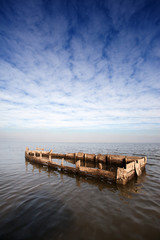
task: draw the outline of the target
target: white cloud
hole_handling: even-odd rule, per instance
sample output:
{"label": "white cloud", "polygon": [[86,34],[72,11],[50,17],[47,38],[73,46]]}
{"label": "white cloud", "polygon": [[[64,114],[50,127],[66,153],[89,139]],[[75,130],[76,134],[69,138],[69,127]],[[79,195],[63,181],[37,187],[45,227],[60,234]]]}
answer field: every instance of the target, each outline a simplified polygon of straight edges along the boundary
{"label": "white cloud", "polygon": [[[110,44],[97,37],[103,33],[106,40],[111,30],[109,26],[113,24],[112,28],[115,27],[112,20],[107,26],[105,30],[100,28],[101,24],[105,22],[105,16],[98,13],[95,18],[93,13],[93,20],[84,30],[80,29],[79,33],[71,37],[69,33],[69,21],[63,16],[58,16],[50,23],[52,27],[47,25],[48,21],[42,24],[42,29],[34,23],[42,20],[40,16],[34,16],[32,21],[27,24],[32,26],[33,30],[32,32],[29,27],[23,33],[15,28],[5,33],[8,37],[7,44],[12,46],[13,53],[6,52],[12,57],[10,61],[2,57],[0,61],[0,106],[1,110],[0,123],[1,128],[19,127],[22,128],[46,128],[50,129],[57,128],[65,129],[66,128],[89,129],[110,129],[121,128],[130,130],[135,129],[159,129],[160,120],[160,95],[158,95],[159,87],[159,68],[151,64],[150,60],[144,58],[141,51],[143,43],[139,44],[136,43],[137,35],[131,30],[123,28],[116,29],[120,32],[114,37]],[[64,47],[67,41],[69,45],[68,49]],[[108,57],[102,56],[103,50]],[[91,28],[92,23],[96,28]],[[13,39],[10,38],[14,31]],[[130,16],[126,16],[127,21]],[[157,53],[155,50],[155,55],[157,58]]]}

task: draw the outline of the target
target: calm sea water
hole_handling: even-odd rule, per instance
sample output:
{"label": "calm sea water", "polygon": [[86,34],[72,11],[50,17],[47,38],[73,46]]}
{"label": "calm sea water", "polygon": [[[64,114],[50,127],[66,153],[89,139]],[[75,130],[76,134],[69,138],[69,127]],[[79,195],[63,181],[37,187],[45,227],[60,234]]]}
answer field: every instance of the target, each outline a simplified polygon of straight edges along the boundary
{"label": "calm sea water", "polygon": [[[47,240],[54,239],[88,239],[121,239],[134,239],[138,240],[142,239],[149,240],[160,239],[160,144],[106,144],[58,143],[46,143],[6,142],[0,141],[0,239],[10,239],[14,240],[33,239]],[[43,147],[47,150],[52,148],[56,152],[64,153],[81,151],[91,153],[100,153],[132,155],[146,155],[149,159],[145,170],[139,178],[132,181],[125,186],[118,186],[115,184],[104,183],[89,179],[57,172],[37,165],[26,162],[24,155],[26,145],[31,149],[38,147]]]}

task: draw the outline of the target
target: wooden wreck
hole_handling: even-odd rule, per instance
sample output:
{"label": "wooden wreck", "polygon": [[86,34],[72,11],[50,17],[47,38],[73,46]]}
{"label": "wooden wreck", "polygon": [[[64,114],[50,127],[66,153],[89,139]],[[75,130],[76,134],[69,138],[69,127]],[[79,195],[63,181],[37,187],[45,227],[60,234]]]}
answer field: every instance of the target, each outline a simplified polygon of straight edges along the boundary
{"label": "wooden wreck", "polygon": [[[102,179],[105,181],[112,181],[116,183],[125,185],[128,181],[134,178],[134,176],[140,176],[142,172],[145,167],[147,161],[147,157],[128,156],[116,155],[107,155],[109,154],[104,155],[98,154],[99,155],[79,152],[77,153],[67,153],[65,154],[53,153],[52,150],[47,152],[42,149],[37,149],[32,151],[26,148],[25,157],[27,161],[34,162],[48,167],[57,170],[80,175],[81,176],[90,176],[98,179]],[[82,162],[93,162],[98,164],[98,168],[86,167],[81,165]],[[110,171],[103,169],[103,164],[116,166],[115,171]],[[65,160],[74,160],[75,167],[65,166],[64,163]],[[61,164],[54,162],[53,159],[57,159],[61,159]]]}

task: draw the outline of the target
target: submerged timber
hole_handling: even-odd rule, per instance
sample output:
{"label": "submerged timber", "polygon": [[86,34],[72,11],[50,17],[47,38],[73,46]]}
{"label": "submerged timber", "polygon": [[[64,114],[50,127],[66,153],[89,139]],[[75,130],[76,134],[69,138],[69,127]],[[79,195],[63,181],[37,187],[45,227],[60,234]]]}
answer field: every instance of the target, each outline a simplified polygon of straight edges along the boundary
{"label": "submerged timber", "polygon": [[[52,150],[48,152],[41,149],[36,148],[36,150],[32,151],[26,148],[25,155],[26,160],[40,164],[56,170],[80,175],[81,176],[90,176],[98,179],[102,179],[106,181],[112,181],[116,183],[125,185],[128,181],[132,179],[136,176],[140,176],[142,172],[145,167],[147,161],[147,157],[128,156],[116,155],[104,155],[98,154],[98,155],[79,152],[80,153],[67,153],[65,154],[53,153]],[[87,167],[81,166],[81,162],[96,162],[98,165],[98,169],[96,168]],[[110,170],[110,171],[103,169],[103,164],[112,165],[116,166],[115,171]],[[75,167],[65,166],[64,164],[64,160],[74,160],[75,164]],[[57,164],[57,163],[52,161],[53,158],[61,158],[61,164]]]}

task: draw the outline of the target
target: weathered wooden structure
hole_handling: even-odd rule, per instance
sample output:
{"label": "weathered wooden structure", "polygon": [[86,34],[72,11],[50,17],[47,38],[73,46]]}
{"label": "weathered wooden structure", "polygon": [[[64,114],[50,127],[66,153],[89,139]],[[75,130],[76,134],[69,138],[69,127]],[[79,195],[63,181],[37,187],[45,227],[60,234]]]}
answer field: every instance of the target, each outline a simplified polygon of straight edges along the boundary
{"label": "weathered wooden structure", "polygon": [[[119,184],[125,184],[135,176],[140,176],[145,166],[147,161],[147,157],[128,156],[116,155],[104,155],[98,154],[98,155],[79,152],[77,153],[67,153],[65,154],[53,153],[52,150],[47,152],[42,149],[35,148],[37,150],[32,151],[26,148],[25,155],[26,160],[47,166],[51,168],[56,169],[70,173],[77,174],[83,176],[89,176],[94,177],[98,179],[102,179],[107,181],[110,180]],[[89,167],[81,166],[81,161],[90,162],[95,162],[98,164],[98,168],[93,168]],[[103,164],[116,165],[115,171],[110,171],[103,169]],[[64,160],[70,160],[71,158],[75,163],[75,167],[65,166],[64,164]],[[61,158],[61,164],[52,161],[53,158]]]}

